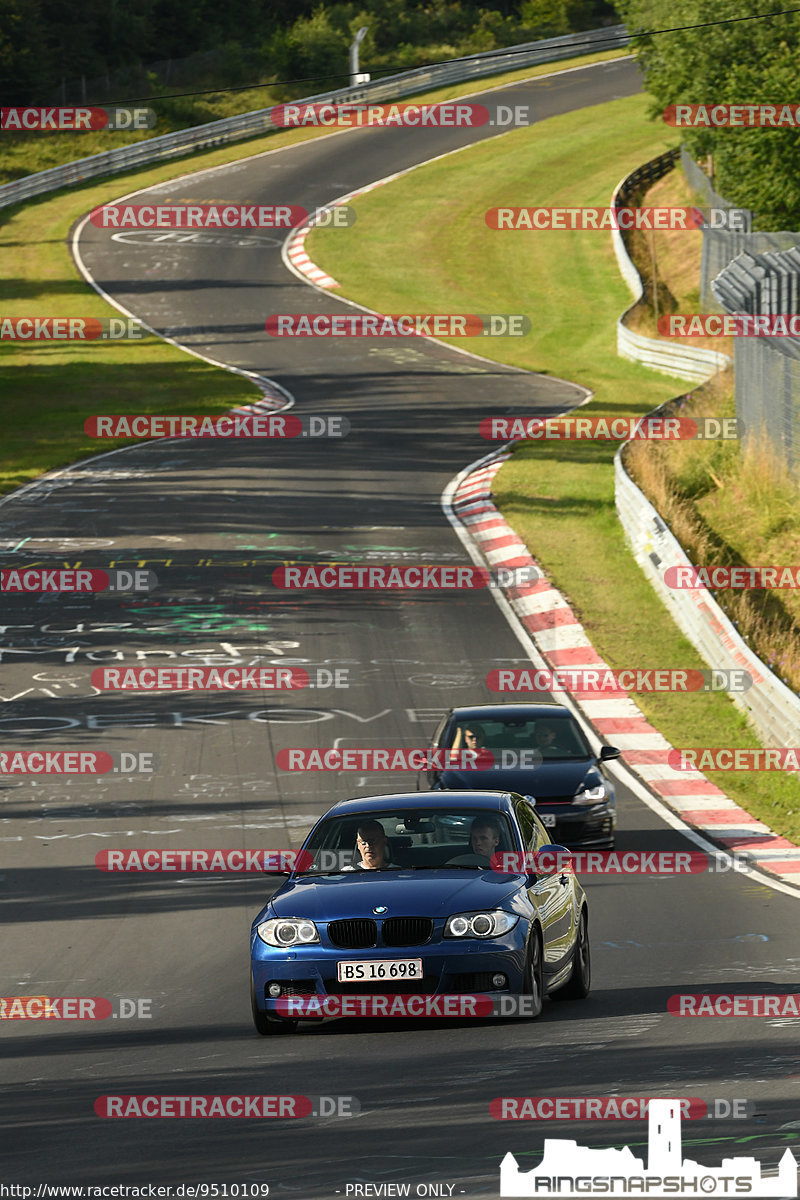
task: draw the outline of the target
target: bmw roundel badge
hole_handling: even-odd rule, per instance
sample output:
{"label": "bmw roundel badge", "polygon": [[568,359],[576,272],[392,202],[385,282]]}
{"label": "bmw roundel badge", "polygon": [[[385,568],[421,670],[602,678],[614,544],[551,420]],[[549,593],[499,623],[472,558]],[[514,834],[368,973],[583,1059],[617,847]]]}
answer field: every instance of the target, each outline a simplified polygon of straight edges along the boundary
{"label": "bmw roundel badge", "polygon": [[385,914],[388,910],[387,906],[377,906],[373,908],[373,913],[376,915],[380,915]]}

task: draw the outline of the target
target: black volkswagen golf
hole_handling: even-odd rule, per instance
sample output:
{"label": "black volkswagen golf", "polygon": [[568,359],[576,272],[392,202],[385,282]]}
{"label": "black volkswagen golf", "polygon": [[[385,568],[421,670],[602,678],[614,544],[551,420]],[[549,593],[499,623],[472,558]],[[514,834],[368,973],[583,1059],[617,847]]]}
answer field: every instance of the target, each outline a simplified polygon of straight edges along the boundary
{"label": "black volkswagen golf", "polygon": [[599,757],[593,752],[577,720],[565,706],[550,703],[474,705],[451,709],[438,725],[430,745],[441,750],[437,769],[427,771],[427,783],[432,790],[496,789],[512,791],[530,798],[553,841],[570,847],[585,846],[613,849],[616,820],[614,784],[602,764],[620,756],[621,751],[607,744],[600,747]]}

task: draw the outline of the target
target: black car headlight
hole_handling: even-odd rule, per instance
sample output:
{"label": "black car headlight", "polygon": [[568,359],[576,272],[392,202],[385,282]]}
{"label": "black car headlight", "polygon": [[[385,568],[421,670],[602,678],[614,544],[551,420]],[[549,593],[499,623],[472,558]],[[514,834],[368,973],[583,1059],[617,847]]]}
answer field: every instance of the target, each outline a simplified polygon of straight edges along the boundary
{"label": "black car headlight", "polygon": [[508,932],[517,924],[519,916],[502,910],[468,912],[451,916],[446,923],[443,936],[455,938],[479,938],[484,939],[499,936]]}
{"label": "black car headlight", "polygon": [[316,943],[320,941],[318,930],[313,922],[305,919],[286,918],[284,919],[270,919],[259,924],[257,928],[258,934],[262,941],[273,947],[288,947]]}
{"label": "black car headlight", "polygon": [[600,803],[608,799],[611,791],[605,781],[593,782],[588,784],[582,783],[573,797],[572,804],[579,805],[591,805]]}

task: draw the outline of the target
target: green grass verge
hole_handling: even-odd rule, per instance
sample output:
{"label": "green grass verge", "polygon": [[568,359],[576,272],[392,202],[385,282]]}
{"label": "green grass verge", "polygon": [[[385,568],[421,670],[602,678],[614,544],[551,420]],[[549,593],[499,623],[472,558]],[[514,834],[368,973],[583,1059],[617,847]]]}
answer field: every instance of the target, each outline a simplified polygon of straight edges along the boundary
{"label": "green grass verge", "polygon": [[[312,258],[342,284],[341,294],[383,312],[525,312],[531,319],[533,333],[521,339],[480,339],[483,356],[577,381],[595,392],[591,412],[615,416],[642,414],[686,387],[616,356],[615,322],[630,300],[606,233],[551,231],[494,232],[485,226],[483,212],[496,205],[608,205],[613,187],[624,174],[672,145],[670,133],[646,120],[647,97],[638,95],[510,133],[419,169],[359,200],[359,223],[344,236],[315,229],[307,243]],[[614,507],[613,444],[551,441],[522,444],[494,479],[493,491],[500,509],[568,600],[603,657],[614,667],[706,666],[679,631],[627,549]],[[675,746],[755,746],[759,743],[727,696],[642,694],[635,697],[643,712]],[[708,776],[739,803],[778,832],[800,841],[800,782],[794,775],[714,772]],[[502,394],[487,397],[487,412],[504,410]],[[471,339],[451,339],[452,344],[477,349]]]}
{"label": "green grass verge", "polygon": [[[83,433],[83,421],[91,415],[111,413],[213,413],[256,400],[260,393],[240,377],[208,365],[155,338],[138,343],[0,343],[0,404],[3,410],[4,434],[0,447],[0,495],[47,471],[128,443],[127,439],[91,441]],[[183,173],[221,165],[329,133],[327,129],[304,128],[285,131],[55,193],[0,212],[4,227],[0,240],[0,314],[7,316],[76,316],[105,317],[119,315],[83,282],[69,254],[68,237],[72,225],[87,211],[130,191],[172,179]],[[492,78],[484,84],[457,84],[425,94],[425,100],[448,100],[480,87],[500,87],[503,83],[619,56],[620,51],[548,64]],[[59,162],[105,148],[109,133],[64,135],[49,141],[44,136],[24,139],[31,150],[61,147]],[[267,103],[260,92],[238,95],[245,108]],[[228,108],[217,115],[228,115],[237,108]]]}

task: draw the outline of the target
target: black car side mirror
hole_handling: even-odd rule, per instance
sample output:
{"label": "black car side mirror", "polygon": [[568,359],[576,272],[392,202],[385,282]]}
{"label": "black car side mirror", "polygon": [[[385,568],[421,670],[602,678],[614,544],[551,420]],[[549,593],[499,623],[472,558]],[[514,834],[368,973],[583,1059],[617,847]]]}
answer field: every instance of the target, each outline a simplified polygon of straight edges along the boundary
{"label": "black car side mirror", "polygon": [[618,758],[621,756],[622,751],[619,749],[610,745],[603,745],[600,749],[600,761],[607,761]]}

